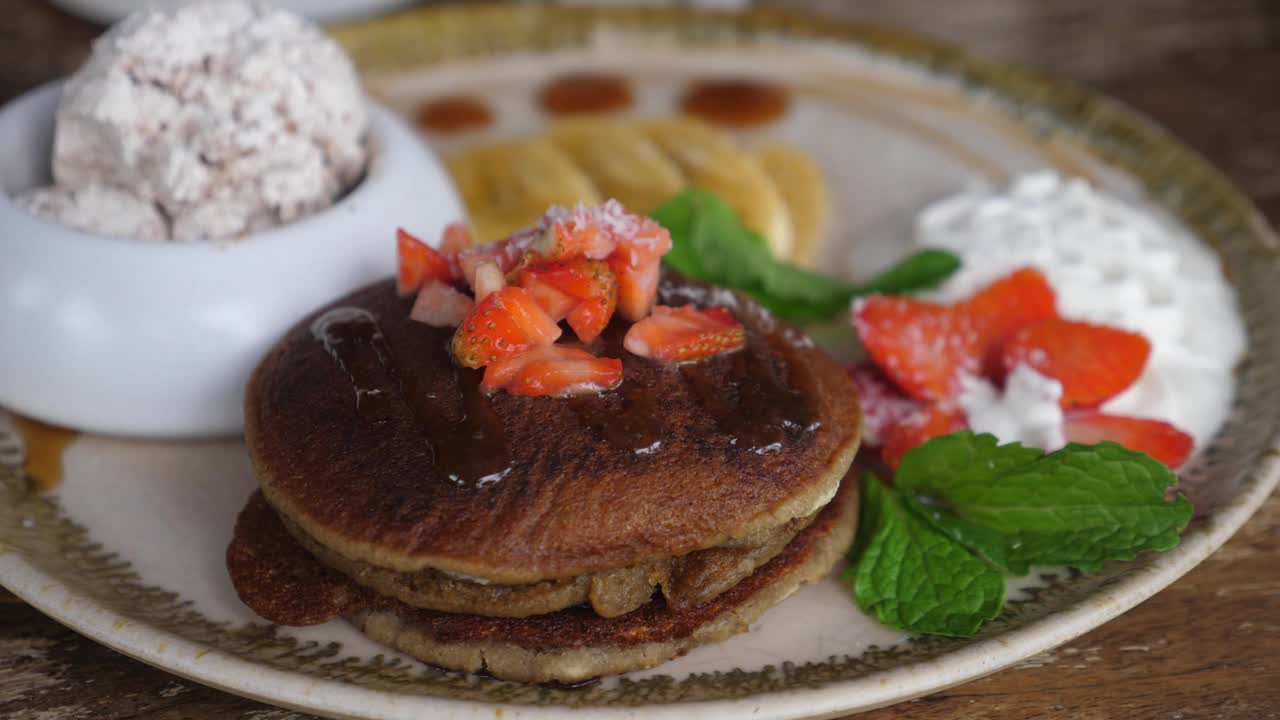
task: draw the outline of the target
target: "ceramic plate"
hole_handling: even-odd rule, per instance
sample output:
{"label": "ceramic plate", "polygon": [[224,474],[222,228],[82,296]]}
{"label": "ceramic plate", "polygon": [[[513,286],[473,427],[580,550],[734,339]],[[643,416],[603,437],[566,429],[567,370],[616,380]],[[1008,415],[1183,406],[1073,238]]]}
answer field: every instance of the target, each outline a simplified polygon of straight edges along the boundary
{"label": "ceramic plate", "polygon": [[819,157],[834,191],[836,215],[818,259],[823,268],[852,276],[870,273],[905,250],[915,212],[934,199],[974,185],[999,185],[1018,172],[1047,167],[1082,176],[1187,228],[1219,253],[1239,295],[1250,343],[1231,419],[1183,478],[1200,511],[1178,549],[1086,576],[1048,570],[1019,581],[1006,612],[974,639],[909,639],[862,616],[835,578],[807,587],[765,615],[750,632],[657,668],[575,689],[528,686],[433,670],[375,646],[341,622],[302,630],[266,626],[236,600],[222,565],[236,513],[255,484],[240,441],[153,444],[101,437],[77,437],[63,454],[63,482],[50,494],[33,493],[20,470],[25,453],[8,417],[0,421],[0,582],[39,609],[87,635],[145,662],[228,691],[326,715],[360,717],[554,718],[568,705],[585,709],[575,717],[711,718],[828,716],[892,703],[976,678],[1080,635],[1155,593],[1202,561],[1243,524],[1280,478],[1274,442],[1280,419],[1280,296],[1272,291],[1277,271],[1276,238],[1244,197],[1203,161],[1157,128],[1104,98],[901,33],[772,13],[726,14],[673,11],[470,7],[419,11],[337,30],[361,67],[373,93],[409,116],[428,98],[465,91],[494,108],[494,122],[476,133],[427,137],[443,154],[497,137],[534,132],[548,120],[538,111],[537,88],[563,72],[588,68],[623,74],[634,88],[633,114],[670,113],[688,83],[728,75],[768,80],[787,89],[791,108],[779,119],[740,138],[779,137]]}

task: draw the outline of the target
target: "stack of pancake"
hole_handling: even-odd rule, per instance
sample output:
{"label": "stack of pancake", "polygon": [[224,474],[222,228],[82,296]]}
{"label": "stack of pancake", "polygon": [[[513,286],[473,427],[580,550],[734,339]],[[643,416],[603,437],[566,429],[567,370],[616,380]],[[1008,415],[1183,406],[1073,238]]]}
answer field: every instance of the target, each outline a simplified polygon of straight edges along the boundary
{"label": "stack of pancake", "polygon": [[846,478],[859,439],[860,409],[845,371],[797,331],[774,320],[742,295],[663,279],[659,303],[727,306],[745,325],[749,342],[738,352],[683,366],[660,365],[622,351],[623,322],[609,328],[593,350],[624,362],[622,387],[598,396],[558,399],[480,393],[478,372],[455,367],[447,350],[451,332],[408,320],[412,299],[400,299],[391,280],[367,287],[302,321],[257,368],[246,397],[246,439],[261,486],[241,514],[226,558],[232,580],[243,601],[264,618],[280,624],[309,625],[344,615],[372,638],[435,665],[527,682],[569,682],[656,665],[700,645],[739,632],[800,585],[825,576],[847,551],[856,523],[856,488]]}

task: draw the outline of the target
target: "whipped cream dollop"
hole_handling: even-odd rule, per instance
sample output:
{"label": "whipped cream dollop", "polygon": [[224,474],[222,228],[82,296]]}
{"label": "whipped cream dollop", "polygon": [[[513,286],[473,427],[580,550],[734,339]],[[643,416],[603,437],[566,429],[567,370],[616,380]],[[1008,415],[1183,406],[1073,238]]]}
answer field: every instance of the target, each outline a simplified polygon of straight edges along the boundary
{"label": "whipped cream dollop", "polygon": [[[1101,407],[1107,413],[1164,420],[1191,434],[1199,447],[1208,441],[1228,416],[1234,392],[1234,367],[1244,353],[1247,340],[1232,287],[1225,281],[1217,256],[1187,232],[1155,214],[1094,189],[1084,180],[1064,178],[1049,171],[1021,176],[1004,192],[980,191],[962,193],[930,206],[917,217],[916,244],[950,250],[962,259],[961,269],[925,298],[945,302],[962,300],[1018,268],[1033,267],[1043,272],[1056,292],[1058,311],[1065,318],[1128,329],[1146,336],[1153,351],[1144,372],[1134,385]],[[1062,444],[1062,412],[1048,410],[1062,391],[1059,383],[1022,366],[1012,373],[1003,394],[980,379],[970,383],[959,400],[973,429],[1053,450]]]}
{"label": "whipped cream dollop", "polygon": [[[244,0],[206,0],[174,8],[137,11],[95,41],[90,59],[66,82],[57,114],[52,166],[57,190],[40,189],[18,199],[18,203],[50,219],[104,234],[123,234],[91,201],[108,192],[132,197],[127,206],[151,205],[165,225],[162,239],[189,240],[233,238],[291,221],[328,206],[362,176],[368,159],[364,139],[368,121],[364,96],[353,66],[341,48],[318,27],[296,15]],[[155,239],[154,223],[148,219],[132,237]]]}

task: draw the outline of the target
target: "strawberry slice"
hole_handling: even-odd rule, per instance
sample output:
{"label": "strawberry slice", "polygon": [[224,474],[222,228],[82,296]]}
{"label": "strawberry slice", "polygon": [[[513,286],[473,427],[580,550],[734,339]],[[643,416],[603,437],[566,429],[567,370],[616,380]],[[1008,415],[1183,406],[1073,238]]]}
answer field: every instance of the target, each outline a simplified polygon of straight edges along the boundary
{"label": "strawberry slice", "polygon": [[410,319],[436,327],[457,327],[474,307],[474,300],[447,283],[432,279],[419,291],[410,314]]}
{"label": "strawberry slice", "polygon": [[690,305],[676,307],[656,306],[650,316],[632,325],[624,339],[624,348],[633,354],[665,363],[696,361],[723,353],[735,351],[745,346],[745,329],[727,309],[713,306],[702,311]]}
{"label": "strawberry slice", "polygon": [[983,350],[982,338],[970,314],[947,306],[898,296],[873,296],[856,302],[853,317],[854,328],[865,350],[878,367],[900,388],[913,398],[928,401],[947,400],[957,395],[961,376],[978,374]]}
{"label": "strawberry slice", "polygon": [[469,247],[458,254],[457,261],[459,268],[469,287],[474,287],[476,269],[485,262],[494,262],[504,275],[510,274],[519,268],[525,261],[530,245],[536,240],[539,233],[536,229],[527,229],[516,233],[501,241]]}
{"label": "strawberry slice", "polygon": [[660,278],[660,256],[642,257],[632,260],[630,250],[624,253],[621,249],[608,259],[617,279],[618,300],[617,309],[623,318],[631,322],[637,322],[645,318],[656,303],[658,286]]}
{"label": "strawberry slice", "polygon": [[907,452],[933,438],[961,430],[965,427],[965,419],[962,412],[939,403],[920,405],[917,410],[895,424],[889,425],[882,430],[881,438],[881,455],[886,464],[896,469]]}
{"label": "strawberry slice", "polygon": [[519,353],[530,348],[552,344],[561,334],[560,328],[541,308],[530,294],[522,288],[509,286],[487,296],[475,306],[463,321],[454,335],[452,348],[455,359],[462,366],[476,368]]}
{"label": "strawberry slice", "polygon": [[565,318],[572,309],[582,301],[549,285],[534,276],[527,273],[521,273],[518,284],[529,292],[548,315],[557,322]]}
{"label": "strawberry slice", "polygon": [[872,446],[880,445],[886,429],[899,424],[920,410],[921,403],[902,394],[894,387],[878,368],[869,364],[859,364],[849,367],[849,374],[857,390],[859,402],[863,413],[863,442]]}
{"label": "strawberry slice", "polygon": [[1141,335],[1125,330],[1056,318],[1051,318],[1028,325],[1015,332],[1005,345],[1003,352],[1003,369],[1008,372],[1021,363],[1043,375],[1059,380],[1063,384],[1062,407],[1095,407],[1129,387],[1140,375],[1151,353],[1151,343]]}
{"label": "strawberry slice", "polygon": [[608,264],[602,261],[579,257],[570,260],[545,262],[525,269],[521,275],[521,285],[546,286],[575,299],[574,305],[563,314],[580,340],[590,342],[596,338],[608,324],[616,307],[618,283]]}
{"label": "strawberry slice", "polygon": [[446,225],[443,231],[439,250],[447,256],[455,256],[474,245],[472,238],[466,223],[457,222]]}
{"label": "strawberry slice", "polygon": [[617,387],[622,381],[622,363],[619,359],[595,357],[583,349],[559,345],[550,345],[530,350],[491,364],[487,367],[481,385],[484,390],[491,392],[504,388],[513,394],[536,396],[566,396],[599,392]]}
{"label": "strawberry slice", "polygon": [[431,279],[449,283],[453,276],[449,259],[439,251],[402,229],[397,229],[397,255],[398,261],[397,288],[400,295],[409,295],[415,292]]}
{"label": "strawberry slice", "polygon": [[539,259],[551,260],[584,257],[592,259],[603,259],[612,253],[616,244],[612,236],[605,227],[594,221],[587,210],[580,205],[564,219],[553,222],[540,233],[536,241],[531,245],[530,250]]}
{"label": "strawberry slice", "polygon": [[495,262],[487,261],[476,266],[473,288],[476,301],[482,300],[490,294],[502,289],[506,284],[505,277]]}
{"label": "strawberry slice", "polygon": [[1090,410],[1078,410],[1067,413],[1064,428],[1064,434],[1067,441],[1085,444],[1093,444],[1106,440],[1115,442],[1131,450],[1145,452],[1171,468],[1176,468],[1182,465],[1191,454],[1194,442],[1191,436],[1172,425],[1162,421],[1122,416],[1113,416]]}
{"label": "strawberry slice", "polygon": [[1055,293],[1043,274],[1034,268],[1024,268],[1015,271],[985,288],[960,305],[961,311],[969,314],[980,337],[983,350],[983,373],[995,379],[1002,369],[1000,353],[1005,343],[1013,333],[1028,324],[1057,317]]}

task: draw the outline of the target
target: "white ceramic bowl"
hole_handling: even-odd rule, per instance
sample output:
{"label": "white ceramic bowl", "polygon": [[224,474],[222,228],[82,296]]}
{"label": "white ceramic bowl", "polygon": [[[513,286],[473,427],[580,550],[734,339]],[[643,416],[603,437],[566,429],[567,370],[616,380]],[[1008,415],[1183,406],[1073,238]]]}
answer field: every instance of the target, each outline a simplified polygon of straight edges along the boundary
{"label": "white ceramic bowl", "polygon": [[411,129],[378,105],[371,105],[370,166],[364,181],[332,207],[298,221],[233,242],[172,243],[114,239],[81,232],[36,217],[12,204],[8,194],[48,183],[54,116],[61,85],[55,82],[24,95],[0,110],[0,237],[0,406],[49,422],[94,432],[155,437],[193,437],[236,433],[241,430],[243,388],[252,368],[277,338],[308,311],[359,286],[393,272],[395,264],[394,230],[398,225],[432,239],[463,212],[446,172]]}

